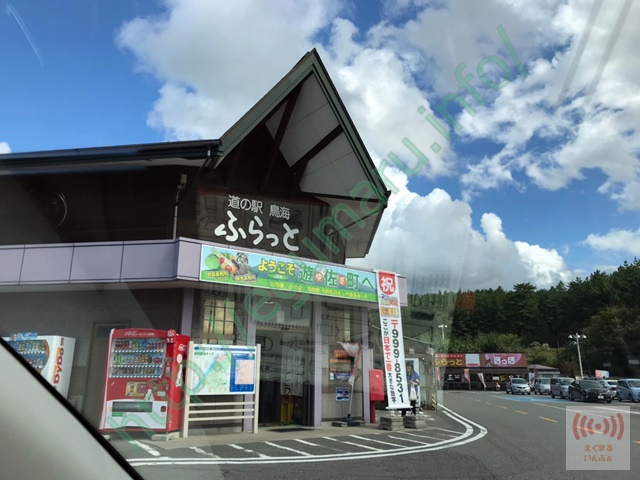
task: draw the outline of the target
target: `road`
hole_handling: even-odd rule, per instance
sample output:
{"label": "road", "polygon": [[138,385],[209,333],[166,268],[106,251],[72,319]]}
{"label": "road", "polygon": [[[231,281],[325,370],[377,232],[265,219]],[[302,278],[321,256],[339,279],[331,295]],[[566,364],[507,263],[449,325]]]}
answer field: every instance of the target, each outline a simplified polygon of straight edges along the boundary
{"label": "road", "polygon": [[[566,409],[581,409],[584,404],[542,396],[519,396],[507,395],[503,392],[453,392],[445,394],[445,402],[448,407],[461,414],[484,425],[490,433],[481,440],[470,446],[462,446],[455,450],[458,459],[471,467],[479,474],[482,468],[486,469],[487,474],[475,478],[603,478],[604,472],[590,471],[566,471]],[[630,407],[631,458],[629,471],[616,471],[612,474],[616,479],[637,478],[640,471],[640,405],[615,402],[611,404],[596,404],[614,415],[622,407]],[[600,438],[604,435],[593,435]]]}
{"label": "road", "polygon": [[[433,416],[426,429],[385,432],[371,428],[343,429],[331,435],[325,431],[296,433],[254,440],[250,435],[226,444],[223,437],[197,444],[177,443],[170,447],[160,442],[139,441],[147,450],[140,450],[139,445],[120,443],[120,448],[126,456],[146,478],[158,479],[179,477],[186,479],[217,479],[232,480],[261,478],[268,479],[333,479],[337,477],[352,479],[452,479],[605,478],[604,471],[566,471],[566,408],[577,409],[584,405],[545,396],[514,396],[499,392],[471,392],[457,391],[444,393],[444,409]],[[637,478],[640,469],[640,404],[599,404],[614,416],[621,407],[630,407],[630,470],[606,473],[606,479],[612,476],[618,479]]]}

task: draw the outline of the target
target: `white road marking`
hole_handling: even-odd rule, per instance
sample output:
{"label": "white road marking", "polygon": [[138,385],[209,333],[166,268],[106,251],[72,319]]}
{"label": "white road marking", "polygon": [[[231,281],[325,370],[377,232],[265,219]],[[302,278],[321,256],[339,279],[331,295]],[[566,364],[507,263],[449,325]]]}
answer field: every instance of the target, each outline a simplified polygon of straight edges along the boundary
{"label": "white road marking", "polygon": [[451,433],[455,433],[455,434],[459,435],[461,432],[450,430],[442,428],[432,428],[429,430],[438,430]]}
{"label": "white road marking", "polygon": [[[550,408],[554,408],[562,410],[566,409],[565,407],[561,407],[554,405],[550,405],[554,403],[560,405],[564,404],[568,407],[577,405],[594,406],[604,409],[611,410],[611,411],[620,412],[621,410],[609,404],[611,406],[605,406],[601,404],[597,403],[592,403],[584,404],[581,402],[576,403],[568,401],[563,403],[563,401],[559,398],[557,402],[551,401],[543,402],[536,402],[536,399],[531,399],[531,402],[520,402],[523,403],[533,403],[533,404]],[[511,397],[505,397],[501,395],[492,394],[494,398],[513,401],[518,401],[516,400],[511,400]],[[640,415],[640,411],[635,410],[631,408],[629,413],[633,415]],[[507,408],[505,407],[499,406],[499,408]]]}
{"label": "white road marking", "polygon": [[275,457],[259,458],[254,457],[236,458],[225,458],[217,459],[200,457],[196,458],[168,458],[170,457],[127,459],[133,467],[148,466],[181,465],[187,465],[256,464],[273,464],[319,462],[324,462],[350,460],[358,460],[374,458],[387,457],[442,450],[471,443],[484,437],[488,432],[486,428],[443,406],[444,413],[453,421],[462,425],[466,430],[457,437],[448,439],[438,439],[435,443],[405,447],[388,450],[377,449],[352,442],[339,441],[331,437],[321,437],[334,442],[352,445],[362,448],[366,448],[372,451],[352,452],[335,454],[304,456]]}
{"label": "white road marking", "polygon": [[350,437],[351,437],[371,442],[379,443],[382,444],[397,447],[404,447],[404,445],[401,445],[377,440],[369,439],[368,438],[356,435],[350,435]]}
{"label": "white road marking", "polygon": [[442,441],[443,440],[442,438],[434,437],[426,435],[412,433],[406,432],[398,432],[400,433],[404,433],[404,434],[416,437]]}
{"label": "white road marking", "polygon": [[321,445],[317,444],[307,441],[300,439],[295,439],[293,440],[310,446],[321,447]]}
{"label": "white road marking", "polygon": [[273,447],[282,449],[286,450],[305,456],[311,456],[311,454],[288,447],[287,447],[270,442],[266,441],[264,443]]}
{"label": "white road marking", "polygon": [[[577,404],[573,403],[567,403],[565,407],[562,407],[553,405],[549,405],[545,403],[536,403],[536,405],[544,407],[556,409],[564,411],[572,411],[578,413],[582,412],[581,406],[587,407],[589,408],[596,407],[599,409],[617,412],[623,412],[619,409],[614,407],[607,407],[596,404],[585,404],[581,402]],[[632,411],[628,413],[635,414],[640,414],[640,412]],[[594,413],[593,415],[597,416],[608,417],[605,415],[599,415]]]}
{"label": "white road marking", "polygon": [[[454,435],[449,433],[433,432],[431,433],[436,433],[443,436],[450,437],[456,437],[461,434],[458,431],[458,435]],[[427,431],[430,432],[435,429],[431,429]]]}
{"label": "white road marking", "polygon": [[393,436],[389,436],[389,438],[391,438],[407,442],[416,443],[425,445],[429,445],[429,443],[419,441],[406,438],[397,437]]}
{"label": "white road marking", "polygon": [[220,458],[220,457],[210,452],[208,452],[198,447],[194,446],[190,447],[189,448],[195,452],[205,456],[208,456],[214,458]]}
{"label": "white road marking", "polygon": [[235,444],[228,444],[228,446],[229,446],[236,449],[247,452],[248,453],[254,453],[259,456],[257,457],[264,458],[272,458],[267,455],[261,453],[255,452],[253,451],[255,450],[246,449]]}
{"label": "white road marking", "polygon": [[372,447],[365,445],[359,444],[354,442],[342,441],[337,441],[341,443],[359,447],[370,450],[377,451],[384,451],[383,449],[379,449],[374,447]]}
{"label": "white road marking", "polygon": [[130,440],[129,442],[130,444],[142,449],[151,455],[155,457],[157,457],[161,456],[161,453],[153,448],[139,441],[135,440]]}

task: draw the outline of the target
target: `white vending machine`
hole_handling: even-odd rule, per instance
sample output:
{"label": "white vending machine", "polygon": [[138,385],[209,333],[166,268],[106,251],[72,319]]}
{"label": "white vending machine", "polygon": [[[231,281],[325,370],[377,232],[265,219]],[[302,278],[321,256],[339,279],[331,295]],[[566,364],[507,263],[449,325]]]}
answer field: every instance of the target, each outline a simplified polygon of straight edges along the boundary
{"label": "white vending machine", "polygon": [[3,339],[17,352],[58,391],[66,398],[68,393],[75,346],[75,338],[60,336],[39,336],[34,333],[12,335]]}

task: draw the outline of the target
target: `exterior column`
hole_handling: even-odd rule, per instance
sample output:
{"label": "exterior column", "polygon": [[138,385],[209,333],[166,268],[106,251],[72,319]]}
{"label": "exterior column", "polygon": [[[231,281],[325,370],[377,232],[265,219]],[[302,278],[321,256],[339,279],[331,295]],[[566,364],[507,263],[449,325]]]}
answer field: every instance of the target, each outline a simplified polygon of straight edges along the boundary
{"label": "exterior column", "polygon": [[181,312],[181,320],[180,333],[187,336],[191,337],[193,332],[192,333],[192,329],[194,306],[194,290],[190,288],[184,288],[183,291],[182,305]]}
{"label": "exterior column", "polygon": [[[251,308],[248,309],[244,326],[246,333],[246,346],[252,346],[256,344],[256,338],[257,324],[252,315],[255,302],[255,298],[251,298]],[[245,432],[250,432],[253,428],[253,419],[249,418],[245,418],[243,421],[243,426],[242,430]],[[254,400],[255,395],[245,395],[242,400],[249,402]],[[256,381],[256,389],[259,385],[260,373],[258,370]]]}
{"label": "exterior column", "polygon": [[322,316],[322,305],[318,299],[312,297],[313,331],[313,382],[314,388],[313,411],[313,426],[322,426],[322,403],[323,381],[322,369],[323,363],[323,353]]}
{"label": "exterior column", "polygon": [[368,312],[365,306],[362,310],[362,385],[363,393],[362,391],[363,406],[364,422],[367,424],[371,423],[370,407],[370,394],[369,371],[372,365],[372,351],[369,344],[369,331]]}

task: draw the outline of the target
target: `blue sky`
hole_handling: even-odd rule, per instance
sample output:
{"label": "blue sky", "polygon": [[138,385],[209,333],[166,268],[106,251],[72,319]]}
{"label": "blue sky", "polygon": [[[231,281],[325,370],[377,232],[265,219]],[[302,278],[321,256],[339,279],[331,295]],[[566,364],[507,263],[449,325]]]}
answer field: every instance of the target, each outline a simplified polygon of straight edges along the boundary
{"label": "blue sky", "polygon": [[[400,190],[393,197],[369,256],[351,263],[392,269],[410,276],[447,272],[454,288],[510,287],[526,280],[543,287],[614,266],[640,255],[640,192],[639,134],[628,126],[637,124],[640,113],[640,63],[635,52],[640,35],[626,21],[609,55],[605,56],[621,6],[602,8],[583,52],[577,51],[593,1],[545,2],[512,5],[498,0],[469,3],[413,0],[356,1],[334,0],[265,3],[247,0],[231,4],[193,0],[114,2],[31,2],[16,0],[5,4],[0,20],[0,101],[0,152],[46,150],[219,137],[310,49],[317,47],[358,129],[377,165],[392,151],[412,166],[416,158],[400,142],[407,137],[431,158],[428,168],[410,177],[389,167],[385,170]],[[464,127],[447,143],[415,110],[421,105],[447,125],[435,108],[447,93],[462,93],[477,113],[472,117],[452,104],[448,109]],[[513,73],[507,85],[495,91],[482,86],[476,66],[490,54],[503,59]],[[454,72],[464,62],[475,86],[489,101],[483,106],[458,87]],[[528,73],[521,76],[496,28],[501,24]],[[428,149],[435,140],[445,147],[436,155]],[[494,81],[499,71],[489,63],[487,73]],[[560,99],[562,86],[568,83],[567,95]],[[389,255],[390,244],[400,248]]]}

